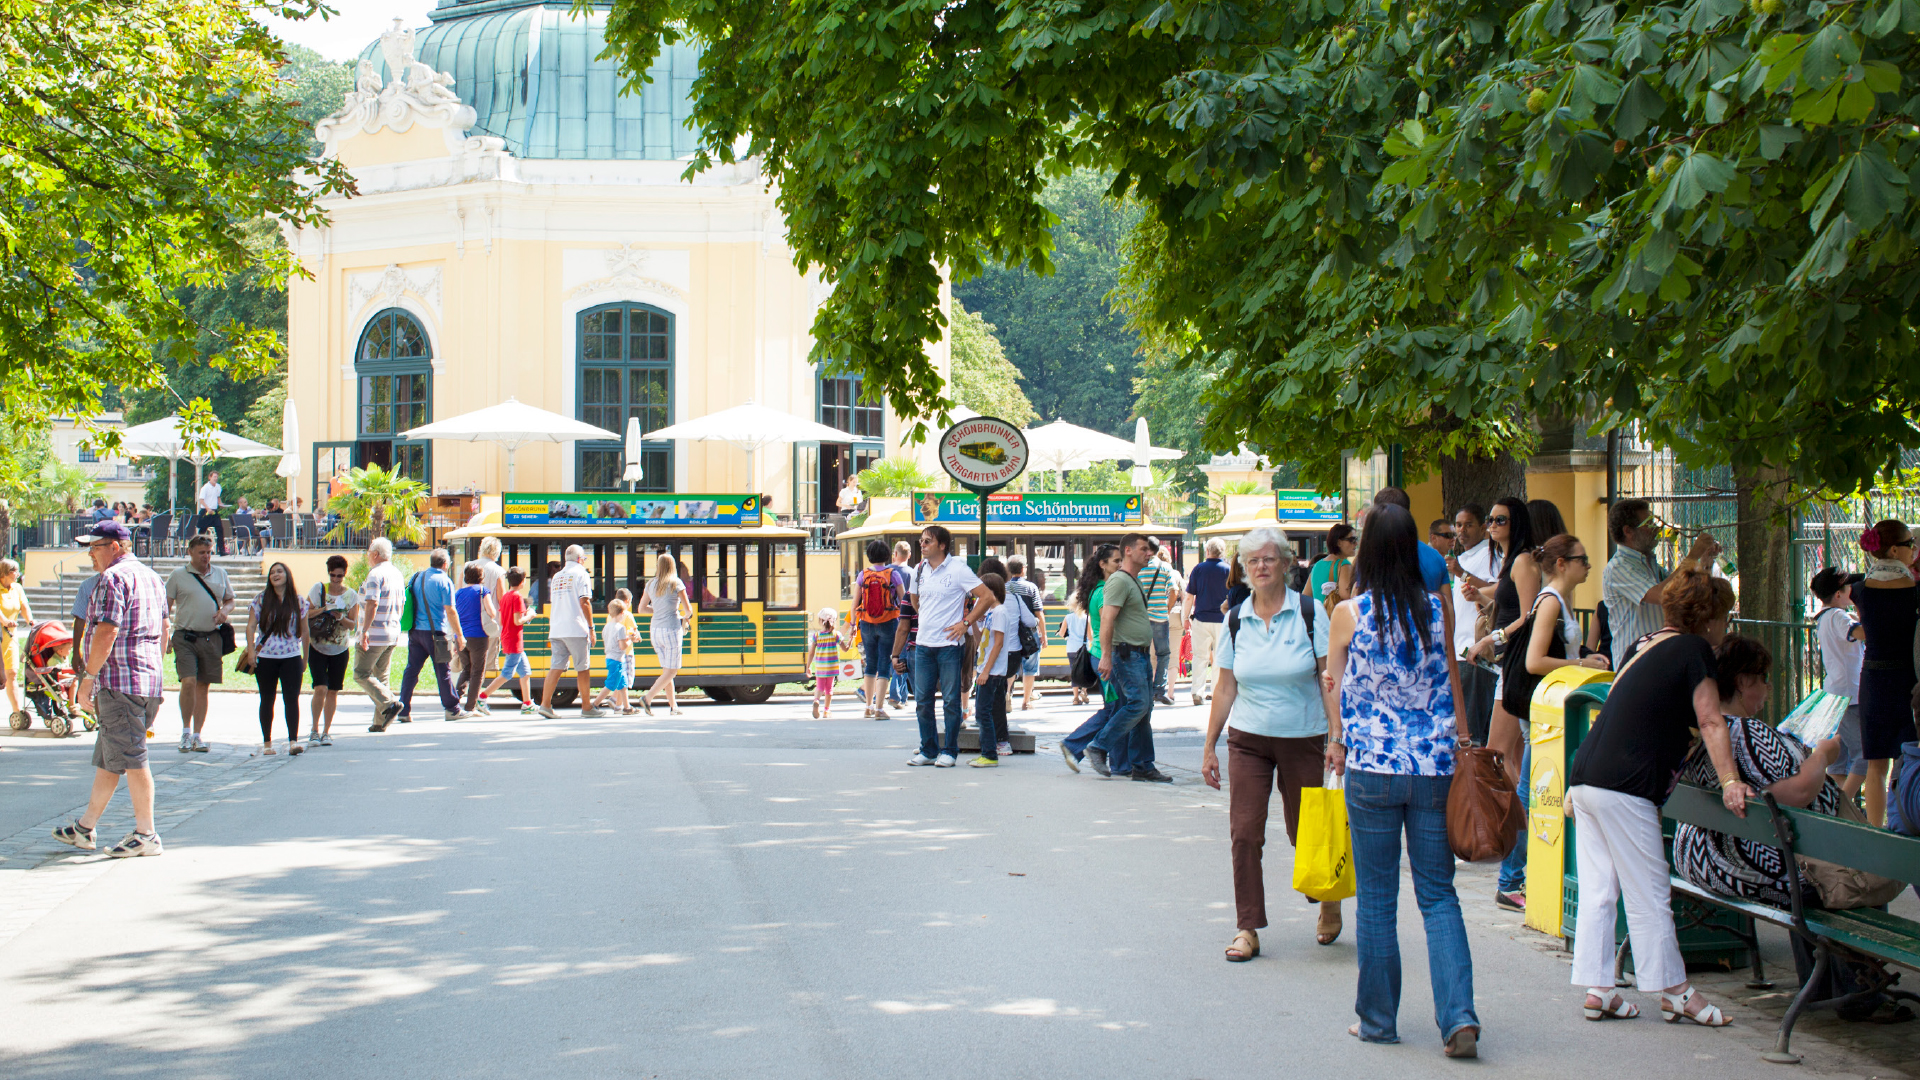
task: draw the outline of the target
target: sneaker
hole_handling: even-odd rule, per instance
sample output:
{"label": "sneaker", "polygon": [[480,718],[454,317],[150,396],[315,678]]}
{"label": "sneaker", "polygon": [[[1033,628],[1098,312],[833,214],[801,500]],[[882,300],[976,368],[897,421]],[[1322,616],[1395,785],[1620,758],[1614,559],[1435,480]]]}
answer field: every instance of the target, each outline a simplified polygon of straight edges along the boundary
{"label": "sneaker", "polygon": [[1167,694],[1163,692],[1155,696],[1154,700],[1161,705],[1171,706],[1175,705],[1173,699]]}
{"label": "sneaker", "polygon": [[863,703],[867,703],[867,697],[864,688],[856,688],[854,692],[857,699]]}
{"label": "sneaker", "polygon": [[491,711],[490,706],[483,701],[478,703],[472,712],[474,716],[483,717],[491,717]]}
{"label": "sneaker", "polygon": [[591,707],[582,709],[580,714],[582,718],[597,718],[607,715],[602,709]]}
{"label": "sneaker", "polygon": [[945,768],[950,768],[955,766],[957,762],[954,756],[950,754],[942,753],[936,759],[934,763],[936,767]]}
{"label": "sneaker", "polygon": [[1078,762],[1064,743],[1059,744],[1059,749],[1064,759],[1070,770],[1076,774],[1081,772],[1080,766]]}
{"label": "sneaker", "polygon": [[54,829],[52,835],[57,840],[83,850],[91,851],[97,849],[94,830],[82,827],[77,820],[73,824]]}
{"label": "sneaker", "polygon": [[521,704],[519,711],[522,716],[537,715],[537,707],[530,702]]}
{"label": "sneaker", "polygon": [[1134,781],[1161,783],[1173,783],[1173,778],[1150,766],[1144,769],[1137,769],[1130,775]]}
{"label": "sneaker", "polygon": [[310,733],[306,744],[308,748],[313,748],[322,745],[321,737],[316,733]]}
{"label": "sneaker", "polygon": [[1496,891],[1495,896],[1496,905],[1501,909],[1521,912],[1525,911],[1525,893],[1516,889],[1512,891]]}
{"label": "sneaker", "polygon": [[997,757],[1010,757],[1014,752],[1011,746],[1010,742],[1001,741],[996,744]]}
{"label": "sneaker", "polygon": [[142,835],[136,831],[130,833],[106,853],[111,857],[116,858],[155,856],[162,854],[163,848],[159,837],[155,834]]}
{"label": "sneaker", "polygon": [[927,766],[935,764],[935,760],[927,757],[917,752],[906,761],[909,766]]}
{"label": "sneaker", "polygon": [[395,718],[396,722],[404,724],[408,724],[412,722],[411,714],[404,711]]}
{"label": "sneaker", "polygon": [[536,709],[537,715],[549,719],[558,719],[558,714],[549,706],[542,705]]}
{"label": "sneaker", "polygon": [[329,732],[321,736],[321,745],[330,747],[334,744]]}
{"label": "sneaker", "polygon": [[876,707],[873,711],[871,718],[877,721],[883,721],[891,719],[890,715],[882,708]]}
{"label": "sneaker", "polygon": [[1112,777],[1108,765],[1106,752],[1101,748],[1089,746],[1085,752],[1084,760],[1088,762],[1096,773],[1104,777]]}
{"label": "sneaker", "polygon": [[997,767],[999,763],[997,759],[978,756],[969,761],[970,767],[977,768]]}
{"label": "sneaker", "polygon": [[190,730],[183,730],[180,737],[178,749],[179,753],[187,753],[191,749],[193,741],[193,737]]}
{"label": "sneaker", "polygon": [[448,710],[443,713],[443,721],[452,722],[471,718],[476,714],[461,710]]}
{"label": "sneaker", "polygon": [[190,749],[194,752],[205,753],[210,751],[210,744],[203,739],[200,734],[194,733]]}

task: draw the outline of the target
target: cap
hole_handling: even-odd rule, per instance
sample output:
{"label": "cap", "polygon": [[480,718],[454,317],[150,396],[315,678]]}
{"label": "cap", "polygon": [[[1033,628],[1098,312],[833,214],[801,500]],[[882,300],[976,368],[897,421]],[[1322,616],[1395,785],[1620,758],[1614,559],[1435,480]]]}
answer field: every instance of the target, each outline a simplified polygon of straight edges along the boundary
{"label": "cap", "polygon": [[79,543],[90,544],[98,540],[115,540],[125,543],[130,543],[132,538],[130,531],[120,522],[109,520],[103,520],[94,523],[90,532],[73,538]]}
{"label": "cap", "polygon": [[1844,573],[1832,566],[1828,566],[1816,573],[1810,583],[1810,590],[1823,604],[1842,588],[1858,584],[1864,580],[1864,575],[1856,573]]}

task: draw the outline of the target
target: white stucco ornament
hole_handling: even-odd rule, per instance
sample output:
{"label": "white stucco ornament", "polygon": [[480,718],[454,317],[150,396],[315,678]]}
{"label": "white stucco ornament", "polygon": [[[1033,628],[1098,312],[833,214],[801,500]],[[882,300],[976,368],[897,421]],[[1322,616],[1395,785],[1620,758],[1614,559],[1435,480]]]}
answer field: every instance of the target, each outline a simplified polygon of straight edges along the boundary
{"label": "white stucco ornament", "polygon": [[404,134],[416,124],[443,130],[450,154],[467,148],[466,129],[478,121],[475,109],[461,101],[452,88],[453,78],[450,73],[436,72],[413,56],[414,34],[396,17],[393,28],[382,35],[381,48],[390,76],[384,87],[372,65],[364,59],[359,62],[355,87],[345,95],[342,108],[315,124],[315,137],[326,145],[325,156],[334,157],[339,142],[356,134],[371,134],[385,128]]}

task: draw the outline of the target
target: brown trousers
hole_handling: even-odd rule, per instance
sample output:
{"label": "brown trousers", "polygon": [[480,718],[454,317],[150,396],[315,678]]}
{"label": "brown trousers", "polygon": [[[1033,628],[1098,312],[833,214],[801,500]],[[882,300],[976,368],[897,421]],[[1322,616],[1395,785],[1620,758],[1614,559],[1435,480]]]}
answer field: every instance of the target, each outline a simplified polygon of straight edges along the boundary
{"label": "brown trousers", "polygon": [[1228,728],[1227,771],[1229,786],[1230,843],[1238,929],[1255,930],[1268,926],[1262,860],[1270,800],[1276,785],[1282,797],[1288,841],[1293,844],[1297,831],[1302,787],[1321,787],[1324,773],[1325,736],[1284,738],[1256,735]]}

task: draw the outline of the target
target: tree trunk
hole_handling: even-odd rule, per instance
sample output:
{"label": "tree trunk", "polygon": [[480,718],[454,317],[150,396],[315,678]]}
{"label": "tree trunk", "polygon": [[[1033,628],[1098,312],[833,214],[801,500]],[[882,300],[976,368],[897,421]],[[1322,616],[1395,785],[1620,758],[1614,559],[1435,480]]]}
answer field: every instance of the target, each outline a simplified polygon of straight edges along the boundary
{"label": "tree trunk", "polygon": [[1789,494],[1785,469],[1763,466],[1758,468],[1736,470],[1735,479],[1738,524],[1736,528],[1739,615],[1745,619],[1784,621],[1792,618],[1788,581],[1791,570],[1790,520],[1783,506]]}
{"label": "tree trunk", "polygon": [[1526,479],[1524,462],[1504,450],[1492,457],[1459,455],[1443,459],[1440,464],[1441,490],[1445,513],[1450,516],[1466,503],[1471,502],[1489,509],[1497,499],[1510,496],[1526,499]]}

